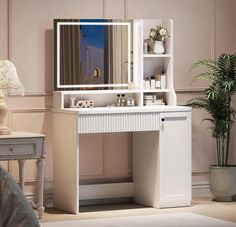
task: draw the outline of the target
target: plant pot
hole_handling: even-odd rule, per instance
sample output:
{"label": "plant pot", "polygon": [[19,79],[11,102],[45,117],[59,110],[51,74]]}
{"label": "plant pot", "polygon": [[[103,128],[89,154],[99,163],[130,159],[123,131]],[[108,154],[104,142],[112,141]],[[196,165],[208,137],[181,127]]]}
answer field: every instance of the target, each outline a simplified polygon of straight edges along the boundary
{"label": "plant pot", "polygon": [[163,41],[156,41],[155,40],[154,45],[153,53],[158,54],[163,54],[165,52],[164,45]]}
{"label": "plant pot", "polygon": [[232,201],[232,197],[236,194],[236,166],[226,166],[228,167],[215,166],[211,165],[209,169],[210,185],[210,189],[215,198],[215,201],[221,201],[223,202]]}

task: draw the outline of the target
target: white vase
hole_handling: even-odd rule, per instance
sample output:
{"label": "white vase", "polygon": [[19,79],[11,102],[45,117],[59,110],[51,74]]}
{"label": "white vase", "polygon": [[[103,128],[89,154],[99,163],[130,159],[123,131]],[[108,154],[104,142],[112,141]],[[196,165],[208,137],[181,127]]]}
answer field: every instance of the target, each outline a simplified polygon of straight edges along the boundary
{"label": "white vase", "polygon": [[154,45],[153,53],[158,54],[163,54],[165,51],[163,41],[156,41],[155,40]]}

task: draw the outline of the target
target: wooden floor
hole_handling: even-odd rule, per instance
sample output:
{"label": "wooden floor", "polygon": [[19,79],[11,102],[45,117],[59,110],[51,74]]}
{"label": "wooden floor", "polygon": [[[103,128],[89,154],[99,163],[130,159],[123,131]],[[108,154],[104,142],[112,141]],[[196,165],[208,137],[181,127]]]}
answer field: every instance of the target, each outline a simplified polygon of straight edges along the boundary
{"label": "wooden floor", "polygon": [[188,207],[179,208],[157,209],[136,204],[131,203],[127,204],[120,204],[88,206],[84,206],[80,208],[80,214],[77,215],[71,214],[51,208],[46,209],[43,219],[39,222],[44,222],[59,221],[68,220],[91,219],[97,218],[116,217],[120,217],[141,215],[154,214],[170,213],[185,212],[190,212],[220,219],[225,220],[231,221],[236,223],[236,202],[218,202],[212,201],[212,198],[195,198],[192,202],[192,206]]}

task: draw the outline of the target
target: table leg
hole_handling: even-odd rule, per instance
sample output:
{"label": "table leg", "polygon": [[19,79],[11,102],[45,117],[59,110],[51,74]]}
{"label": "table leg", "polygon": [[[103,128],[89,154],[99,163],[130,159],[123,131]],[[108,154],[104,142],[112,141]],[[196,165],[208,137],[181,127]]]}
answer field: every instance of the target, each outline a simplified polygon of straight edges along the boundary
{"label": "table leg", "polygon": [[24,181],[25,183],[24,176],[24,164],[25,160],[18,160],[19,170],[19,185],[22,191],[24,192]]}
{"label": "table leg", "polygon": [[41,219],[43,215],[44,211],[45,207],[44,209],[43,202],[43,196],[44,180],[44,172],[45,160],[43,159],[38,159],[37,161],[38,177],[38,211],[39,219]]}

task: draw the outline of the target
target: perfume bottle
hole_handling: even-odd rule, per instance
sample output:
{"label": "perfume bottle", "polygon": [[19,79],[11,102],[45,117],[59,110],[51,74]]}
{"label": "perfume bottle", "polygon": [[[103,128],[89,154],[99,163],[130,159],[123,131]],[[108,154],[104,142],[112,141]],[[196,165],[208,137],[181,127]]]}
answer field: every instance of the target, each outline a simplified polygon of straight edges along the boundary
{"label": "perfume bottle", "polygon": [[145,84],[145,89],[148,90],[150,89],[150,81],[148,77],[146,77]]}
{"label": "perfume bottle", "polygon": [[120,94],[117,94],[117,101],[116,106],[119,106],[117,107],[121,106],[121,99]]}
{"label": "perfume bottle", "polygon": [[161,89],[166,89],[166,76],[164,72],[162,72],[161,77],[161,81],[160,79],[161,83]]}
{"label": "perfume bottle", "polygon": [[122,94],[121,97],[121,106],[126,106],[126,101],[125,94]]}

